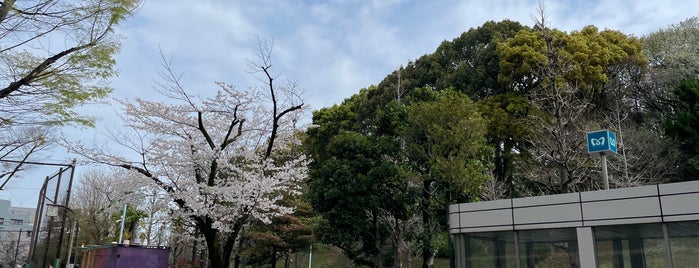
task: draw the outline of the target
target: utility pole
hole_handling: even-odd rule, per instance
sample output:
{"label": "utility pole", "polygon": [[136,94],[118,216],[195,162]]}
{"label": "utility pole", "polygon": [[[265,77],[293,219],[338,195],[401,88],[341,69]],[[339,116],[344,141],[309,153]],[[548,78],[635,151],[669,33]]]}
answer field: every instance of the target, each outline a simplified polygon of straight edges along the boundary
{"label": "utility pole", "polygon": [[19,235],[18,233],[17,243],[16,245],[14,258],[13,263],[13,268],[16,267],[17,262],[17,258],[20,244],[21,237],[23,229],[20,228]]}

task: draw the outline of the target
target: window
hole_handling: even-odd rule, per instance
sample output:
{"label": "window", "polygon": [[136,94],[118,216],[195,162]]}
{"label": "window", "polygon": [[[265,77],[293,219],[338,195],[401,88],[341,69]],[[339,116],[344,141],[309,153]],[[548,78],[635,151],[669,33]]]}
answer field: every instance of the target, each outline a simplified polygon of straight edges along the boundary
{"label": "window", "polygon": [[564,228],[562,229],[550,229],[526,230],[518,232],[519,244],[519,250],[521,267],[533,268],[558,267],[580,267],[579,253],[578,249],[576,228]]}
{"label": "window", "polygon": [[19,219],[11,219],[11,224],[14,225],[21,225],[23,224],[23,220]]}
{"label": "window", "polygon": [[668,223],[669,235],[669,241],[671,246],[673,265],[675,267],[695,267],[697,262],[699,262],[699,221],[690,221],[688,222]]}
{"label": "window", "polygon": [[514,232],[510,231],[475,233],[463,234],[456,237],[455,249],[458,253],[456,257],[460,267],[477,268],[489,268],[493,267],[504,268],[513,268],[517,267],[528,268],[571,267],[580,267],[579,254],[577,244],[577,234],[575,228],[565,228],[561,229],[525,230]]}
{"label": "window", "polygon": [[665,248],[662,227],[660,223],[618,225],[594,227],[597,251],[597,259],[600,267],[618,267],[625,268],[648,267],[670,267],[665,265]]}
{"label": "window", "polygon": [[456,246],[457,250],[463,251],[458,257],[462,267],[475,268],[504,267],[502,268],[515,268],[517,264],[515,251],[514,232],[505,232],[474,233],[462,235],[460,244]]}

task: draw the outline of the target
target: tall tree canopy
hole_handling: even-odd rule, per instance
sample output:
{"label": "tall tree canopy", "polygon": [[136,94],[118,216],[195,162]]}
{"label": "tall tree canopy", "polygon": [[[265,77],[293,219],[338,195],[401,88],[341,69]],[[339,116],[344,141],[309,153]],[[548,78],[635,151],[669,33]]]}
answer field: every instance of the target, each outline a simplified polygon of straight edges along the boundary
{"label": "tall tree canopy", "polygon": [[686,157],[685,168],[690,175],[695,175],[699,174],[699,79],[686,79],[681,81],[679,85],[675,89],[674,93],[677,97],[677,105],[674,106],[676,110],[674,114],[665,120],[665,130],[673,137],[680,146]]}
{"label": "tall tree canopy", "polygon": [[586,153],[584,132],[611,127],[602,120],[604,111],[608,110],[606,86],[611,79],[609,70],[618,65],[627,64],[643,66],[646,62],[641,52],[640,42],[636,38],[627,36],[617,31],[609,30],[599,31],[595,26],[589,26],[569,34],[555,29],[549,29],[543,15],[534,29],[521,31],[514,37],[498,45],[498,54],[500,58],[500,68],[499,81],[514,91],[523,92],[531,108],[527,119],[534,131],[531,137],[529,151],[532,162],[527,167],[528,176],[527,187],[536,193],[558,193],[591,189],[596,187],[589,165],[591,160]]}
{"label": "tall tree canopy", "polygon": [[650,71],[648,77],[647,83],[641,90],[641,99],[645,107],[654,111],[656,122],[661,117],[671,112],[674,98],[673,91],[679,84],[681,80],[688,78],[696,78],[699,74],[699,29],[699,17],[692,17],[668,27],[649,34],[641,39],[644,55],[648,58]]}
{"label": "tall tree canopy", "polygon": [[[644,113],[637,116],[635,120],[656,130],[653,134],[664,138],[668,137],[658,132],[663,124],[670,137],[675,139],[670,142],[665,140],[652,140],[647,143],[654,145],[661,144],[664,149],[661,160],[648,164],[663,163],[666,170],[658,175],[679,180],[696,179],[696,166],[686,161],[693,159],[692,145],[684,143],[691,140],[690,135],[682,134],[678,124],[681,117],[690,115],[692,85],[691,81],[699,77],[699,17],[692,17],[642,37],[643,52],[649,59],[649,71],[646,75],[643,83],[639,87],[636,99]],[[683,155],[678,155],[676,151],[683,151]],[[691,123],[682,127],[691,127]]]}
{"label": "tall tree canopy", "polygon": [[314,128],[310,129],[308,142],[313,160],[311,167],[310,200],[328,223],[318,232],[322,240],[338,246],[357,263],[379,267],[397,265],[406,254],[399,244],[416,243],[411,252],[419,252],[425,266],[434,258],[436,246],[434,242],[435,234],[445,230],[444,215],[436,215],[435,211],[445,211],[451,191],[457,196],[476,196],[481,182],[489,177],[488,165],[483,162],[489,153],[484,139],[486,124],[477,111],[476,105],[464,94],[452,90],[434,91],[428,88],[413,89],[401,99],[397,98],[380,109],[371,112],[375,116],[361,114],[378,87],[370,87],[340,104],[314,112]]}
{"label": "tall tree canopy", "polygon": [[415,191],[409,187],[410,183],[399,176],[398,168],[395,163],[400,144],[393,138],[368,129],[357,129],[358,124],[353,124],[357,119],[352,111],[368,91],[364,91],[340,105],[322,109],[314,113],[314,123],[318,126],[309,130],[309,148],[313,157],[313,162],[310,169],[309,196],[314,207],[324,219],[318,234],[320,241],[338,246],[349,257],[359,264],[374,266],[382,266],[386,259],[392,259],[393,251],[385,251],[391,245],[394,232],[392,226],[387,226],[386,221],[390,219],[404,220],[408,217],[411,201],[415,199]]}
{"label": "tall tree canopy", "polygon": [[476,106],[465,94],[449,90],[434,93],[427,89],[423,89],[428,99],[407,105],[406,125],[402,132],[406,142],[404,169],[414,177],[419,179],[421,217],[422,221],[422,246],[423,268],[429,267],[435,257],[436,247],[433,242],[435,234],[446,230],[446,223],[440,221],[441,215],[434,212],[442,211],[451,204],[452,195],[475,199],[479,194],[481,184],[490,177],[490,169],[485,161],[491,153],[485,142],[486,122],[481,116]]}
{"label": "tall tree canopy", "polygon": [[[439,215],[451,196],[455,202],[580,191],[601,188],[601,176],[597,158],[590,157],[585,150],[585,132],[606,128],[616,132],[619,139],[619,154],[609,159],[612,188],[676,180],[677,152],[657,123],[647,120],[653,113],[651,103],[655,96],[647,94],[649,73],[653,75],[653,61],[649,64],[642,52],[643,40],[617,31],[589,26],[569,33],[548,27],[542,12],[540,20],[532,29],[510,21],[490,22],[470,30],[451,41],[443,41],[434,53],[425,55],[398,68],[377,85],[366,88],[340,104],[314,113],[315,128],[308,130],[312,158],[311,173],[311,202],[322,209],[333,187],[361,186],[371,179],[382,185],[386,177],[370,177],[372,165],[387,162],[397,166],[396,176],[421,195],[417,203],[414,199],[409,206],[418,206],[420,211],[407,211],[412,216],[402,219],[401,223],[422,222],[415,232],[423,235],[411,239],[420,243],[417,249],[427,261],[432,257],[433,243],[429,238],[446,223]],[[343,237],[359,237],[356,232],[369,232],[370,228],[352,230],[339,226],[328,233],[346,231]],[[355,206],[332,206],[334,215],[354,215]],[[370,212],[353,219],[370,227]],[[333,205],[342,199],[351,204],[354,197],[336,194]],[[325,242],[340,243],[343,238],[327,236]],[[683,33],[689,33],[690,23],[683,23]],[[658,49],[656,54],[671,53],[671,49]],[[380,154],[376,150],[380,144],[388,145]],[[378,221],[380,225],[388,226],[388,221]],[[668,101],[671,108],[681,106]],[[465,129],[457,126],[463,123],[469,126]],[[359,177],[363,183],[352,184]],[[344,167],[330,170],[330,166]]]}

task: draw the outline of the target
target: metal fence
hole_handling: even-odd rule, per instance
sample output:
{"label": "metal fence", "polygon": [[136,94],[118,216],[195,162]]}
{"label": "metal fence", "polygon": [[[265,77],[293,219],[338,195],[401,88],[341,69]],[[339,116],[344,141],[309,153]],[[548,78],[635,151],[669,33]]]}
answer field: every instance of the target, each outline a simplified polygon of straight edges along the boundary
{"label": "metal fence", "polygon": [[26,267],[48,267],[49,264],[56,268],[62,267],[61,263],[69,254],[69,237],[66,236],[68,230],[72,229],[69,221],[74,217],[68,214],[73,212],[69,207],[71,192],[75,170],[75,160],[70,164],[52,164],[60,167],[57,173],[51,176],[47,176],[43,183],[39,194],[32,233],[30,246],[28,254]]}

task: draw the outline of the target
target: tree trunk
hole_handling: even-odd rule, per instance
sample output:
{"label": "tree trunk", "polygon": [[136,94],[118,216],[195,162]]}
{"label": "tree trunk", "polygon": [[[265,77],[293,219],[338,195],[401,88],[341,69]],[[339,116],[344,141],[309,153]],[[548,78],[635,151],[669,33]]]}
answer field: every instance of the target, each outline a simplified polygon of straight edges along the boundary
{"label": "tree trunk", "polygon": [[230,253],[226,254],[221,252],[220,247],[219,247],[216,242],[216,245],[212,245],[212,244],[209,237],[213,236],[217,236],[212,234],[213,235],[206,235],[207,239],[207,244],[210,249],[208,253],[210,262],[209,268],[222,267],[228,267],[229,263]]}
{"label": "tree trunk", "polygon": [[219,232],[217,230],[209,228],[203,228],[199,227],[205,237],[205,239],[207,244],[209,261],[209,268],[228,268],[230,264],[230,257],[232,252],[223,250],[220,244]]}
{"label": "tree trunk", "polygon": [[446,188],[446,209],[447,207],[446,214],[447,224],[446,228],[447,234],[447,242],[449,262],[449,268],[455,268],[455,257],[452,236],[450,233],[450,224],[448,220],[450,215],[449,214],[449,210],[451,203],[451,186],[448,182]]}
{"label": "tree trunk", "polygon": [[275,247],[272,247],[271,252],[271,260],[270,267],[272,268],[276,268],[276,252],[274,248]]}
{"label": "tree trunk", "polygon": [[422,198],[422,212],[423,234],[423,240],[422,255],[423,259],[422,264],[422,268],[429,268],[432,255],[432,236],[431,227],[430,206],[429,206],[431,194],[431,179],[423,181]]}
{"label": "tree trunk", "polygon": [[197,241],[197,237],[195,234],[195,240],[193,242],[191,260],[193,266],[196,260],[197,253],[197,247],[198,243]]}
{"label": "tree trunk", "polygon": [[374,233],[374,242],[373,246],[374,254],[374,266],[372,267],[378,268],[382,268],[381,251],[380,247],[381,239],[379,230],[378,225],[378,210],[374,209],[372,213],[372,217]]}
{"label": "tree trunk", "polygon": [[235,241],[242,227],[242,222],[246,219],[242,219],[233,227],[233,232],[226,237],[221,237],[222,234],[216,229],[212,228],[213,220],[209,218],[201,219],[203,218],[195,218],[195,222],[202,235],[204,235],[206,241],[209,260],[209,267],[214,268],[228,268],[230,265],[231,256],[234,248]]}

